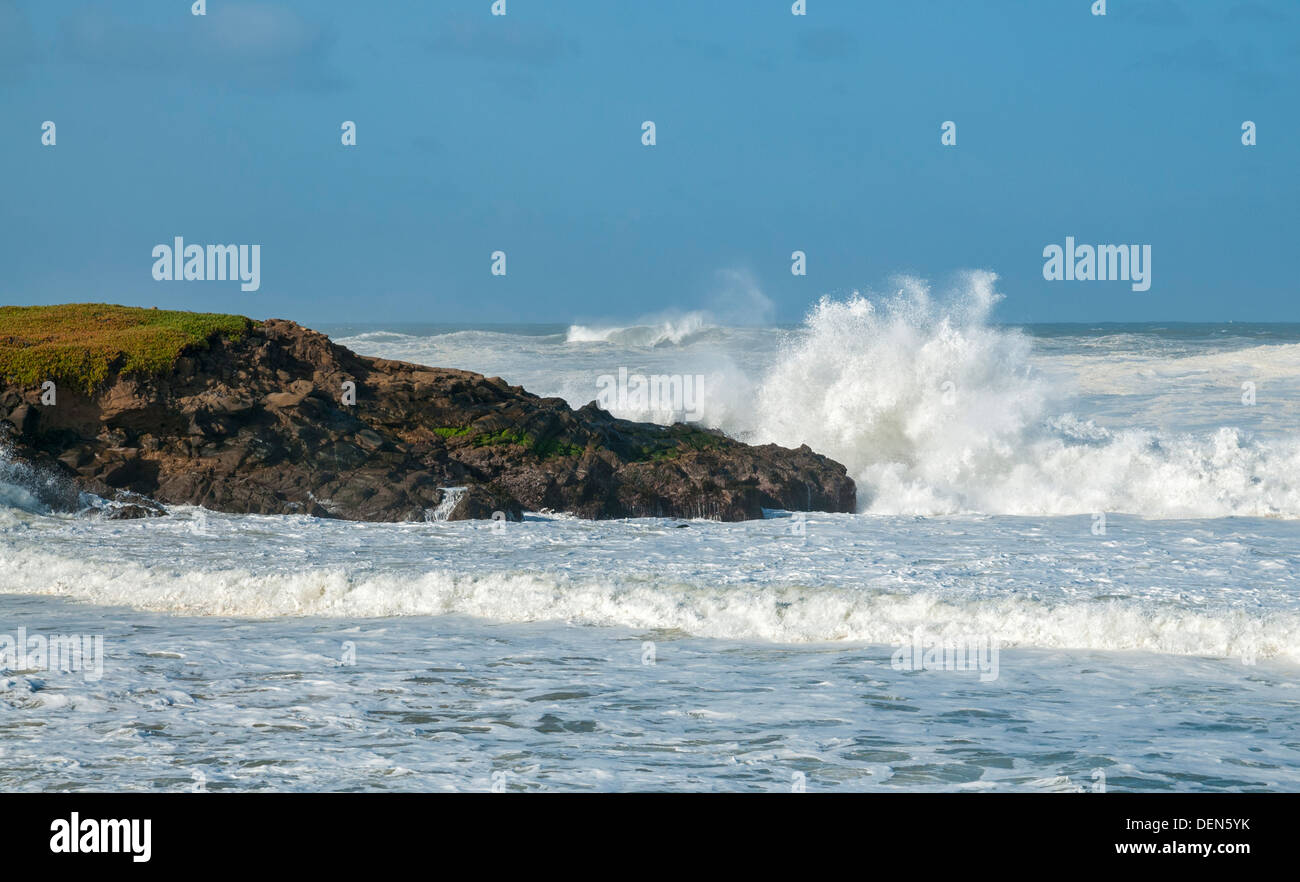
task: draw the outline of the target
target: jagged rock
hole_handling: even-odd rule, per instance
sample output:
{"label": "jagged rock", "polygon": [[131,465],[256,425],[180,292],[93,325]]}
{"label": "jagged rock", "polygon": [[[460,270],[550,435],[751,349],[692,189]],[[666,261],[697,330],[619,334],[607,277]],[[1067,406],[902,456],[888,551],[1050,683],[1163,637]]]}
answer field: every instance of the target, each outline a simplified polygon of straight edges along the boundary
{"label": "jagged rock", "polygon": [[484,520],[493,519],[514,522],[523,521],[523,511],[519,502],[507,492],[491,485],[474,485],[466,488],[454,505],[447,517],[448,521],[467,520]]}
{"label": "jagged rock", "polygon": [[[794,451],[774,445],[750,446],[713,432],[680,424],[668,427],[616,419],[592,403],[575,411],[559,398],[540,398],[502,380],[468,372],[358,356],[320,334],[283,320],[267,320],[236,339],[220,335],[204,347],[187,349],[170,370],[147,375],[113,373],[93,392],[61,387],[57,406],[41,406],[39,390],[5,380],[0,387],[0,422],[8,421],[14,451],[66,476],[79,488],[109,496],[126,491],[169,504],[193,504],[232,513],[297,513],[371,521],[421,520],[443,500],[443,487],[469,487],[448,518],[520,517],[523,509],[564,511],[590,518],[657,516],[741,519],[762,517],[762,509],[853,511],[855,488],[844,467],[804,446]],[[356,404],[344,404],[344,382],[355,383]]]}

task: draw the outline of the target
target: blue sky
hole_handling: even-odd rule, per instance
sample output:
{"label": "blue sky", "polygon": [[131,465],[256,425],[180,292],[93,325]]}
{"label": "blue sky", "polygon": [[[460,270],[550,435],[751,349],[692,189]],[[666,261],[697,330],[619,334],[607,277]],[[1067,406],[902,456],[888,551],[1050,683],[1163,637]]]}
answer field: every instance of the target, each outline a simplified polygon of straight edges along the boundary
{"label": "blue sky", "polygon": [[[490,16],[490,0],[209,2],[206,18],[190,15],[190,0],[0,2],[0,304],[102,301],[294,318],[307,324],[349,321],[577,321],[744,304],[755,289],[773,305],[770,314],[746,305],[735,318],[796,320],[820,295],[889,287],[890,276],[909,272],[944,284],[966,268],[998,273],[1002,321],[1300,320],[1295,269],[1300,156],[1300,5],[1286,0],[1109,0],[1105,18],[1090,14],[1091,0],[907,0],[808,0],[807,16],[790,15],[791,0],[507,0],[507,16]],[[262,289],[251,294],[228,282],[155,282],[151,248],[178,235],[193,243],[261,244]],[[1042,249],[1070,235],[1081,242],[1152,245],[1152,289],[1138,294],[1125,282],[1045,282]],[[357,147],[340,145],[341,121],[358,123]],[[790,253],[807,252],[808,276],[790,274]],[[490,275],[490,254],[507,252],[507,276]],[[57,123],[57,146],[40,145],[42,121]],[[957,146],[940,145],[943,121],[957,122]],[[1257,123],[1258,145],[1241,145],[1242,121]],[[656,121],[657,146],[641,145],[642,121]]]}

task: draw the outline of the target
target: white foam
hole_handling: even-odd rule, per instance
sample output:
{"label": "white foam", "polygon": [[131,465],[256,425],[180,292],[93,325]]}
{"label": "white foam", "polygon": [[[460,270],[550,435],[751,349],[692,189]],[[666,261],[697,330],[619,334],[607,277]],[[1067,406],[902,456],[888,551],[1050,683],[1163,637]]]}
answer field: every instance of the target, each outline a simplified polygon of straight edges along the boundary
{"label": "white foam", "polygon": [[13,460],[11,452],[5,444],[0,443],[0,509],[8,508],[30,513],[41,514],[49,513],[50,507],[42,497],[48,492],[50,481],[48,477],[40,475],[27,464]]}
{"label": "white foam", "polygon": [[32,513],[44,513],[48,511],[47,507],[28,490],[21,485],[0,480],[0,508],[10,508]]}
{"label": "white foam", "polygon": [[445,493],[437,507],[427,512],[427,519],[433,521],[447,521],[455,507],[461,501],[468,488],[463,486],[439,488]]}
{"label": "white foam", "polygon": [[1065,514],[1126,511],[1154,517],[1300,516],[1300,440],[1294,437],[1261,441],[1231,426],[1206,434],[1174,434],[1153,429],[1110,431],[1078,419],[1063,409],[1068,391],[1032,368],[1030,341],[1019,332],[991,326],[988,315],[997,298],[992,273],[971,273],[964,288],[942,303],[934,301],[925,282],[905,278],[896,297],[873,301],[858,295],[842,302],[823,298],[760,385],[752,421],[725,427],[753,439],[793,446],[803,443],[847,465],[858,484],[860,510],[872,513],[937,515],[964,512],[1007,514]]}
{"label": "white foam", "polygon": [[588,625],[677,630],[704,637],[798,643],[846,641],[902,645],[918,628],[931,635],[990,635],[1004,646],[1149,651],[1179,655],[1300,659],[1300,616],[1294,610],[1211,609],[1181,608],[1141,598],[1038,598],[1015,592],[1002,596],[943,596],[929,589],[900,593],[842,585],[805,586],[785,583],[732,585],[618,574],[429,570],[417,573],[380,572],[336,566],[270,571],[236,567],[190,569],[127,559],[88,561],[27,547],[11,549],[2,586],[5,592],[69,597],[100,604],[193,615],[379,617],[462,613],[503,622],[562,621]]}

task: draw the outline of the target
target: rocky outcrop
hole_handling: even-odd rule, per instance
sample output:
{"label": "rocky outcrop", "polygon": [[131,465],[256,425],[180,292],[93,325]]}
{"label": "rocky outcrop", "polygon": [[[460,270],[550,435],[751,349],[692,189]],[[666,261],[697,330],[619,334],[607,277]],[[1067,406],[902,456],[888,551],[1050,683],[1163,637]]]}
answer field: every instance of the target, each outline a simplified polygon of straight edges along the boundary
{"label": "rocky outcrop", "polygon": [[[575,411],[559,398],[540,398],[498,378],[355,355],[322,335],[287,321],[269,320],[237,339],[221,338],[184,353],[170,371],[150,376],[114,374],[94,393],[59,387],[54,405],[42,405],[40,388],[0,384],[0,424],[8,423],[10,455],[73,481],[76,487],[111,499],[127,492],[168,504],[195,504],[224,512],[311,515],[381,522],[414,519],[520,517],[522,509],[563,511],[590,518],[665,516],[735,520],[760,517],[763,509],[853,511],[856,490],[844,467],[804,447],[749,446],[714,432],[679,424],[669,427],[618,420],[592,403]],[[148,514],[143,504],[128,516]]]}

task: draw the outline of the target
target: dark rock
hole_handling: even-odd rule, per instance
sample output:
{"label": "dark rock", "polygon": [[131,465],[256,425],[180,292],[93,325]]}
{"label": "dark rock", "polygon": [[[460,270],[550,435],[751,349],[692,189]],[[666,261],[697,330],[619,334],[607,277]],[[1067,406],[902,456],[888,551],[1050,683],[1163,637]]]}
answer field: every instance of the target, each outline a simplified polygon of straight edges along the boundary
{"label": "dark rock", "polygon": [[38,410],[34,407],[24,403],[13,408],[7,416],[7,420],[14,425],[20,434],[30,434],[36,431],[39,415]]}
{"label": "dark rock", "polygon": [[[520,518],[523,509],[565,511],[589,518],[656,516],[732,519],[761,518],[763,509],[853,511],[855,488],[843,466],[806,448],[746,445],[718,433],[685,425],[663,426],[618,420],[592,403],[573,411],[562,399],[540,398],[500,380],[468,372],[358,356],[317,333],[287,321],[269,320],[239,340],[219,338],[206,349],[187,351],[172,371],[160,376],[113,375],[94,396],[61,388],[58,404],[35,413],[38,391],[0,383],[0,401],[12,403],[0,418],[16,454],[58,472],[69,485],[97,493],[133,492],[167,504],[195,504],[235,513],[296,513],[374,521],[421,520],[443,500],[443,487],[469,487],[448,516],[452,519]],[[344,381],[356,383],[356,405],[342,404]]]}
{"label": "dark rock", "polygon": [[507,492],[498,487],[490,485],[474,485],[466,488],[447,517],[448,521],[471,520],[503,520],[513,522],[523,521],[523,511],[519,502]]}
{"label": "dark rock", "polygon": [[105,519],[116,520],[125,520],[164,516],[168,512],[156,503],[129,503],[104,509],[102,515]]}

